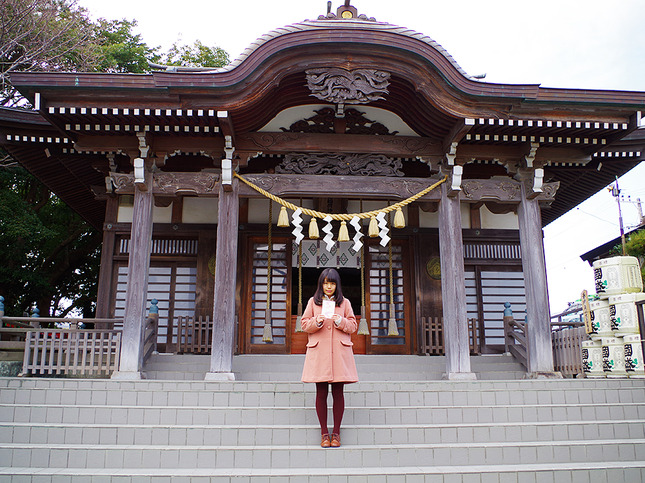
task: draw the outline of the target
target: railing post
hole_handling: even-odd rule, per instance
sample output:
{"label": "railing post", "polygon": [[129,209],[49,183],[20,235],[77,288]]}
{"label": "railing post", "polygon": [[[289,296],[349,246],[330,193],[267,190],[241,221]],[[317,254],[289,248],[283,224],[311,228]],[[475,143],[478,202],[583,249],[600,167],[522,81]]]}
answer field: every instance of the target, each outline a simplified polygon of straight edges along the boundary
{"label": "railing post", "polygon": [[504,337],[505,353],[509,353],[509,346],[511,341],[510,337],[511,325],[514,319],[512,311],[510,302],[505,302],[504,305],[505,308],[503,312]]}
{"label": "railing post", "polygon": [[[36,318],[36,319],[40,317],[40,311],[36,305],[35,304],[32,310],[31,318]],[[34,321],[29,323],[35,328],[40,328],[40,322],[37,320]]]}
{"label": "railing post", "polygon": [[159,309],[158,306],[158,300],[153,297],[149,310],[149,317],[154,320],[154,335],[152,343],[153,348],[153,352],[157,352],[157,342],[158,320]]}
{"label": "railing post", "polygon": [[4,297],[0,296],[0,320],[3,316],[4,317]]}

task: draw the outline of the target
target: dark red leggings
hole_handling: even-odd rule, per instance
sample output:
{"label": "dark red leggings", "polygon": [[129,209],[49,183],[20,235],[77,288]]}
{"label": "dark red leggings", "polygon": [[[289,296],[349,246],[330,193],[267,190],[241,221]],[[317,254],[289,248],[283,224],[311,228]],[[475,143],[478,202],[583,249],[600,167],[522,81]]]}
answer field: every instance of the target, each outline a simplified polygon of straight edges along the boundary
{"label": "dark red leggings", "polygon": [[[328,434],[327,419],[327,400],[329,388],[329,383],[325,382],[320,382],[316,384],[316,401],[315,403],[316,411],[321,427],[321,434]],[[343,389],[345,383],[339,382],[337,383],[331,383],[333,404],[333,412],[334,424],[333,433],[339,434],[340,428],[345,406]]]}

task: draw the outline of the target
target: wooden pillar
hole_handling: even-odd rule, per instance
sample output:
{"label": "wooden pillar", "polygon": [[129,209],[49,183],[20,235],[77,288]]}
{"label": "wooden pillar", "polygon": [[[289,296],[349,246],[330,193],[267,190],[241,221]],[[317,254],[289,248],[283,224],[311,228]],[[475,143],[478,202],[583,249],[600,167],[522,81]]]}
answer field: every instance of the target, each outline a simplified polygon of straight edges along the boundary
{"label": "wooden pillar", "polygon": [[447,183],[441,185],[441,201],[439,207],[439,234],[442,296],[443,316],[443,330],[446,359],[446,373],[444,377],[448,379],[476,379],[476,375],[471,372],[468,326],[467,318],[463,247],[460,204],[459,195],[452,197],[447,196]]}
{"label": "wooden pillar", "polygon": [[136,187],[134,197],[133,216],[129,249],[125,313],[121,352],[121,359],[119,371],[114,373],[112,379],[140,379],[141,375],[143,352],[143,338],[146,315],[146,304],[150,258],[150,254],[152,243],[153,215],[152,173],[145,172],[145,187]]}
{"label": "wooden pillar", "polygon": [[219,190],[215,280],[213,318],[213,333],[210,371],[206,375],[205,380],[235,380],[232,370],[232,363],[234,347],[235,313],[235,296],[237,265],[238,230],[239,220],[239,183],[237,179],[232,179],[232,190],[226,191],[221,183]]}
{"label": "wooden pillar", "polygon": [[[115,196],[107,199],[106,204],[106,212],[103,229],[103,236],[101,254],[100,269],[98,283],[96,318],[107,318],[110,316],[109,311],[112,294],[111,295],[115,234],[112,228],[112,224],[117,222],[118,202],[118,198]],[[97,324],[97,328],[103,328]]]}
{"label": "wooden pillar", "polygon": [[523,272],[525,281],[526,294],[528,369],[530,377],[553,377],[558,375],[554,371],[550,324],[550,316],[542,231],[540,208],[537,199],[528,199],[526,184],[521,183],[521,200],[518,210],[520,242]]}

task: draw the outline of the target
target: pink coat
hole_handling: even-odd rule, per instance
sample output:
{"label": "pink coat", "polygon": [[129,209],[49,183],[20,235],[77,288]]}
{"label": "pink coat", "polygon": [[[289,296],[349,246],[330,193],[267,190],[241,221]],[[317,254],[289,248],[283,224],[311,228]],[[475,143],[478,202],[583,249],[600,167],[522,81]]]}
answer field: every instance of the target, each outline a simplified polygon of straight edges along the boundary
{"label": "pink coat", "polygon": [[302,376],[302,382],[358,382],[358,377],[352,347],[351,334],[357,330],[357,323],[349,300],[345,298],[340,306],[335,306],[335,313],[342,316],[339,326],[338,328],[330,317],[325,319],[321,328],[317,328],[315,317],[322,312],[322,306],[315,305],[312,297],[308,303],[301,320],[302,330],[308,334],[308,340],[305,361]]}

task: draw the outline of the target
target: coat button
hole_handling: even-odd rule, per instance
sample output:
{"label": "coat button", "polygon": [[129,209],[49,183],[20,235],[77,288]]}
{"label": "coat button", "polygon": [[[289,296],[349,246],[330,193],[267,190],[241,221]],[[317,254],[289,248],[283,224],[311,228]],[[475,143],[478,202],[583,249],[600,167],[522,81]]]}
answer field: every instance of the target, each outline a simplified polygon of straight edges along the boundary
{"label": "coat button", "polygon": [[326,327],[329,329],[327,330],[331,330],[331,326]]}

